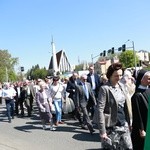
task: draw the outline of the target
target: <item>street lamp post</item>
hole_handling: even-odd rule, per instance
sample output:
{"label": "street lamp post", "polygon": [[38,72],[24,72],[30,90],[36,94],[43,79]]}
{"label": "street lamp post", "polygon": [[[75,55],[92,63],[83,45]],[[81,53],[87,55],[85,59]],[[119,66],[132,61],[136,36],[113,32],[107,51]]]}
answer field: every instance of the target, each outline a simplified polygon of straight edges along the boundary
{"label": "street lamp post", "polygon": [[136,54],[135,50],[134,41],[131,41],[129,38],[125,43],[129,42],[128,41],[132,42],[132,46],[134,58],[134,63],[135,71],[137,67],[136,60]]}
{"label": "street lamp post", "polygon": [[99,55],[93,57],[93,54],[91,54],[92,63],[93,65],[93,59],[99,56]]}
{"label": "street lamp post", "polygon": [[133,52],[134,56],[134,59],[135,71],[137,66],[136,63],[136,55],[135,50],[134,41],[132,41]]}
{"label": "street lamp post", "polygon": [[8,82],[8,70],[6,66],[5,70],[6,74],[6,82]]}
{"label": "street lamp post", "polygon": [[93,66],[93,54],[91,54],[92,64]]}

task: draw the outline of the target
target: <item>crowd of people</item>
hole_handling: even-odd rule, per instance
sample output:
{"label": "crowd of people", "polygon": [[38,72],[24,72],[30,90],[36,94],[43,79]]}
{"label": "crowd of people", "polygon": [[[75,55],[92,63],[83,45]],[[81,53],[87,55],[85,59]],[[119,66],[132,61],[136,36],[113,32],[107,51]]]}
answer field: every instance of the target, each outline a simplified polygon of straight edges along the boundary
{"label": "crowd of people", "polygon": [[[31,81],[27,80],[13,83],[5,83],[0,85],[0,105],[3,99],[5,101],[8,120],[10,124],[14,118],[14,115],[24,117],[25,115],[24,110],[26,107],[28,118],[32,115],[34,101],[35,102],[40,116],[42,127],[45,131],[47,123],[51,131],[57,130],[57,126],[65,123],[62,121],[63,113],[63,109],[71,114],[73,118],[77,120],[82,129],[89,130],[89,134],[94,134],[95,130],[93,124],[96,124],[99,131],[100,139],[105,150],[106,149],[112,149],[112,146],[116,146],[116,150],[120,146],[127,150],[143,150],[145,141],[148,118],[148,105],[150,97],[150,72],[142,69],[137,71],[135,73],[130,70],[124,69],[121,63],[113,63],[108,68],[106,74],[99,76],[94,70],[94,66],[89,66],[89,74],[82,74],[80,77],[77,72],[73,72],[71,77],[60,78],[59,76],[55,76],[49,79],[48,78]],[[116,141],[117,145],[113,145]]]}

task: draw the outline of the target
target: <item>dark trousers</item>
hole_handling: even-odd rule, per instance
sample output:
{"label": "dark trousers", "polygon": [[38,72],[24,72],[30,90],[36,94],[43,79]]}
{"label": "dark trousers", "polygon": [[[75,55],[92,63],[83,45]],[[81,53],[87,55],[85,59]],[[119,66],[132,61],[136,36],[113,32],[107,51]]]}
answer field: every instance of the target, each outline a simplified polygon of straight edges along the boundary
{"label": "dark trousers", "polygon": [[80,110],[77,108],[75,108],[74,113],[75,117],[76,117],[80,124],[83,124],[83,119],[82,119]]}
{"label": "dark trousers", "polygon": [[87,105],[87,109],[88,113],[91,113],[91,119],[93,119],[95,109],[94,108],[95,105],[94,104],[92,100],[89,100]]}
{"label": "dark trousers", "polygon": [[7,113],[7,116],[10,121],[12,115],[13,118],[14,116],[14,100],[12,99],[8,100],[5,100]]}
{"label": "dark trousers", "polygon": [[27,108],[27,112],[29,117],[31,116],[31,109],[32,111],[31,103],[29,98],[24,99],[26,100],[21,100],[20,103],[21,115],[24,116],[24,103],[26,107]]}
{"label": "dark trousers", "polygon": [[73,97],[71,99],[73,100],[75,107],[75,109],[72,113],[73,117],[74,117],[78,120],[81,125],[83,124],[83,120],[81,116],[81,111],[77,108],[75,104],[76,104],[75,100],[76,102],[75,96],[74,94]]}
{"label": "dark trousers", "polygon": [[0,97],[0,104],[2,104],[2,97]]}
{"label": "dark trousers", "polygon": [[20,100],[21,99],[17,98],[15,100],[15,114],[18,115],[19,114],[19,110]]}
{"label": "dark trousers", "polygon": [[81,107],[83,114],[83,119],[85,123],[88,127],[89,131],[93,131],[93,126],[91,122],[91,119],[90,118],[86,107]]}

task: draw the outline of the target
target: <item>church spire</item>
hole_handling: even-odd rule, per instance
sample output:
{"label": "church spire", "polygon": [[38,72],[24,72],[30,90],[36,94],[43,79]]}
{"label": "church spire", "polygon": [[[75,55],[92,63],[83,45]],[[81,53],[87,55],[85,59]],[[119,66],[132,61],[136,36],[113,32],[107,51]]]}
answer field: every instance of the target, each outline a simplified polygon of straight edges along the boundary
{"label": "church spire", "polygon": [[53,35],[52,37],[52,42],[51,43],[52,49],[53,63],[53,75],[56,75],[58,71],[58,66],[57,62],[56,53],[55,45],[53,39]]}

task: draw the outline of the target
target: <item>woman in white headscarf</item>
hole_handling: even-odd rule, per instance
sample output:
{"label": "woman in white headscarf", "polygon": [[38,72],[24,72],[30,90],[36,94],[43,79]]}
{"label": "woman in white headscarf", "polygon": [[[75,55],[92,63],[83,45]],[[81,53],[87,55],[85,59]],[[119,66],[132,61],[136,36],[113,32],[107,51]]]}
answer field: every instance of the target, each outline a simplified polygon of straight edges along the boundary
{"label": "woman in white headscarf", "polygon": [[131,71],[127,70],[125,70],[123,75],[121,81],[125,86],[126,89],[128,93],[130,98],[131,98],[135,91],[135,80],[133,76],[132,75]]}

